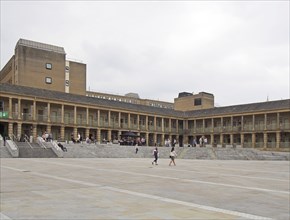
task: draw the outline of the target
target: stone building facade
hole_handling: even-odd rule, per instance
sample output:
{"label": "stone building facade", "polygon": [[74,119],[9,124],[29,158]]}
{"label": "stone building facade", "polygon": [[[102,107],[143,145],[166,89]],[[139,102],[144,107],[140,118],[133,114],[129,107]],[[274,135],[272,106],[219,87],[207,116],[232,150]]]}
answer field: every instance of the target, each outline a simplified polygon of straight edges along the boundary
{"label": "stone building facade", "polygon": [[[157,102],[131,97],[135,101],[127,102],[128,97],[97,93],[85,91],[85,82],[76,82],[75,76],[79,74],[86,75],[85,64],[66,61],[64,50],[59,48],[48,52],[47,45],[37,44],[39,48],[29,48],[20,56],[17,51],[1,71],[0,80],[0,135],[19,138],[23,135],[31,136],[35,139],[45,131],[52,134],[53,139],[70,140],[72,135],[76,139],[78,132],[83,137],[93,136],[98,143],[104,139],[112,141],[119,138],[125,131],[130,131],[146,139],[148,145],[157,145],[164,146],[165,140],[177,140],[180,146],[186,146],[203,136],[207,138],[209,144],[214,146],[238,145],[243,147],[258,148],[274,148],[278,150],[290,150],[290,99],[223,107],[214,107],[214,98],[213,94],[203,92],[196,94],[180,93],[173,103]],[[51,77],[55,84],[46,86],[45,77]],[[65,71],[69,71],[69,90],[66,90],[67,75]],[[37,83],[24,79],[26,77],[36,77]],[[47,62],[51,65],[53,73],[46,69]],[[28,47],[29,42],[18,43],[17,48],[22,44]],[[50,53],[55,58],[49,58]]]}

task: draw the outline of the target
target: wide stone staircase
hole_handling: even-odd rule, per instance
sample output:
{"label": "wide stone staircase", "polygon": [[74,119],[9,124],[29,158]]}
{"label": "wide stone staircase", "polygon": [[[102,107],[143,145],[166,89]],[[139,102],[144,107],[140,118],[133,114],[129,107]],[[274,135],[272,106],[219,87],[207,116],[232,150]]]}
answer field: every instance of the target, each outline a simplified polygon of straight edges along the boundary
{"label": "wide stone staircase", "polygon": [[[290,161],[290,152],[277,152],[265,151],[257,149],[247,148],[234,148],[200,147],[175,147],[175,151],[177,152],[179,159],[193,159],[216,160],[286,160]],[[67,152],[63,152],[63,157],[66,158],[153,158],[153,151],[155,147],[143,146],[138,146],[138,152],[136,153],[136,146],[121,146],[117,144],[70,144],[62,143],[67,148]],[[160,158],[169,158],[171,147],[158,147],[159,155]]]}
{"label": "wide stone staircase", "polygon": [[15,142],[19,150],[19,157],[22,158],[54,158],[58,156],[53,152],[54,151],[50,148],[44,148],[40,146],[36,143],[29,143],[29,144],[26,142]]}
{"label": "wide stone staircase", "polygon": [[[177,159],[189,159],[212,160],[285,160],[290,161],[290,152],[264,151],[260,149],[246,148],[220,147],[208,147],[175,147],[175,151],[178,153]],[[67,150],[61,154],[61,157],[68,158],[153,158],[153,151],[155,147],[149,146],[138,146],[138,152],[136,153],[136,146],[121,146],[118,144],[89,144],[81,143],[77,144],[69,143],[62,143]],[[58,156],[52,149],[50,143],[45,143],[41,147],[38,143],[15,142],[19,150],[19,158],[54,158]],[[171,147],[158,147],[159,155],[160,158],[169,158]],[[12,157],[6,146],[4,146],[2,141],[0,148],[0,158],[10,158]]]}
{"label": "wide stone staircase", "polygon": [[0,145],[0,158],[12,158],[12,156],[6,146],[2,145]]}

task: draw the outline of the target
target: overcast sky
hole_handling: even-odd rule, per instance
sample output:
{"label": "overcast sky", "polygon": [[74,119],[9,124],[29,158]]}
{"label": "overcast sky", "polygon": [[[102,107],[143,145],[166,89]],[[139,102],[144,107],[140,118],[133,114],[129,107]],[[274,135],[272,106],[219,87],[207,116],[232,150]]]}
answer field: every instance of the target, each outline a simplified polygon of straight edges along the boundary
{"label": "overcast sky", "polygon": [[1,0],[1,69],[13,55],[16,43],[21,38],[54,45],[64,47],[67,59],[75,59],[87,64],[87,90],[123,95],[130,92],[138,93],[141,98],[173,102],[180,92],[189,92],[198,93],[202,91],[214,94],[216,105],[221,106],[259,102],[270,100],[289,99],[289,1],[155,1],[5,1]]}

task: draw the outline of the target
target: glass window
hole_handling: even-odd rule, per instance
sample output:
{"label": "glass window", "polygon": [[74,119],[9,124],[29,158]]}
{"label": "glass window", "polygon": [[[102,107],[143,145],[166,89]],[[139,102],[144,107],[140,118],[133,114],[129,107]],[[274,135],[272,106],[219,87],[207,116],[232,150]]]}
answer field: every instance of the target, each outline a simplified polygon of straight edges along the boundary
{"label": "glass window", "polygon": [[52,68],[52,64],[50,63],[46,63],[46,69],[47,69],[51,70]]}
{"label": "glass window", "polygon": [[4,110],[4,101],[0,100],[0,112],[3,112]]}
{"label": "glass window", "polygon": [[45,79],[45,83],[48,84],[52,84],[52,78],[50,77],[46,77]]}
{"label": "glass window", "polygon": [[200,105],[202,105],[202,100],[199,98],[195,99],[194,100],[194,104],[195,106]]}

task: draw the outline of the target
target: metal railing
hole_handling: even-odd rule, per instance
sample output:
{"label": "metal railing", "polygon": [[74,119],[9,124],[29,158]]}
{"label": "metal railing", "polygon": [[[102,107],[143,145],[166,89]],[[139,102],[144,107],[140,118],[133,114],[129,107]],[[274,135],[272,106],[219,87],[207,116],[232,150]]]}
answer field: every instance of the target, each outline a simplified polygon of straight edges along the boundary
{"label": "metal railing", "polygon": [[47,148],[44,143],[43,141],[44,141],[42,137],[37,137],[37,142],[42,148],[47,149]]}
{"label": "metal railing", "polygon": [[31,144],[30,143],[29,138],[25,133],[24,138],[25,143],[26,143],[31,147],[29,148],[33,148]]}

